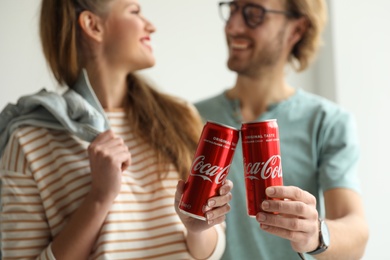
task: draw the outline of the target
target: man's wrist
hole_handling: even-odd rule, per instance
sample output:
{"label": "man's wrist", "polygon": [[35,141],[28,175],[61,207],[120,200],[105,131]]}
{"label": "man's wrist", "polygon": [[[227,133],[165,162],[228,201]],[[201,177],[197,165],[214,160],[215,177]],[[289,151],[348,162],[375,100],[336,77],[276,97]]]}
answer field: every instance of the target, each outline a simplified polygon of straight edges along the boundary
{"label": "man's wrist", "polygon": [[307,252],[307,254],[314,255],[319,254],[327,250],[330,244],[330,235],[328,227],[325,221],[321,219],[319,219],[319,243],[318,247],[314,250],[309,252]]}

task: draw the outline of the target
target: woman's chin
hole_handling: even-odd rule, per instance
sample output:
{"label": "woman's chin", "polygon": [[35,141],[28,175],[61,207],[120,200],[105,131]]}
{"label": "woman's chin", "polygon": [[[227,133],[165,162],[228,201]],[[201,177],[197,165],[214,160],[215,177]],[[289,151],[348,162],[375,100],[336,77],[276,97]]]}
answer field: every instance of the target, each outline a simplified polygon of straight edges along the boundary
{"label": "woman's chin", "polygon": [[143,66],[139,68],[139,70],[146,69],[153,67],[155,67],[153,66],[157,63],[156,62],[154,58],[152,59],[151,59],[143,64]]}

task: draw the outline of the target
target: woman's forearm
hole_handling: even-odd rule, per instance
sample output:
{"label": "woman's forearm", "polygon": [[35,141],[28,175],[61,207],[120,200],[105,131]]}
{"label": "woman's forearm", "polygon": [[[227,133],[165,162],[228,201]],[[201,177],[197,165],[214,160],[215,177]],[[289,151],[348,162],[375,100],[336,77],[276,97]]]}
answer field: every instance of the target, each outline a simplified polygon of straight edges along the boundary
{"label": "woman's forearm", "polygon": [[202,232],[196,233],[192,232],[188,232],[187,237],[187,244],[189,251],[194,258],[199,259],[205,259],[209,257],[214,251],[217,245],[218,239],[218,235],[216,230],[214,226]]}
{"label": "woman's forearm", "polygon": [[112,205],[112,200],[104,200],[98,199],[91,193],[89,193],[78,209],[71,216],[68,223],[64,226],[62,230],[54,239],[52,243],[52,252],[57,260],[66,259],[88,259],[97,236]]}

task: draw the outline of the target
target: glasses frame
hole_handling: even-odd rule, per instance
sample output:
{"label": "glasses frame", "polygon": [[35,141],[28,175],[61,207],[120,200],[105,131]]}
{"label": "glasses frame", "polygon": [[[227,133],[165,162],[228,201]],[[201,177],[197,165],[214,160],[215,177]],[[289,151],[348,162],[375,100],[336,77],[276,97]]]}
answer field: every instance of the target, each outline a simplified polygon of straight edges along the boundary
{"label": "glasses frame", "polygon": [[[246,25],[250,28],[254,29],[263,23],[265,15],[268,13],[282,14],[290,18],[297,18],[300,16],[299,15],[289,11],[276,10],[268,9],[260,5],[252,3],[247,3],[243,5],[239,5],[237,2],[233,1],[225,1],[223,2],[219,2],[218,4],[220,17],[227,23],[228,23],[234,13],[231,13],[229,17],[226,19],[223,14],[222,10],[223,6],[227,6],[230,8],[231,5],[234,5],[236,9],[236,12],[240,10],[241,8],[241,13]],[[248,12],[248,8],[257,8],[262,11],[263,14],[260,20],[256,23],[252,23],[249,21]]]}

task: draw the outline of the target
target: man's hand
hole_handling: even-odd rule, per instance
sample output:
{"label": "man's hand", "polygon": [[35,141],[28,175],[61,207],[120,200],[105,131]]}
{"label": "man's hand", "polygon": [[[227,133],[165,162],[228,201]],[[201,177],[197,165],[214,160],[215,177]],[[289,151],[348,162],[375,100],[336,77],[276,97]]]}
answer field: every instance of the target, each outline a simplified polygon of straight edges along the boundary
{"label": "man's hand", "polygon": [[290,240],[292,248],[297,252],[307,252],[317,249],[319,242],[319,230],[318,213],[316,209],[316,198],[311,194],[297,187],[289,186],[273,186],[266,189],[267,196],[271,198],[275,198],[275,200],[265,200],[262,204],[262,208],[266,213],[261,212],[256,215],[256,219],[260,223],[260,227],[265,231],[274,235]]}

